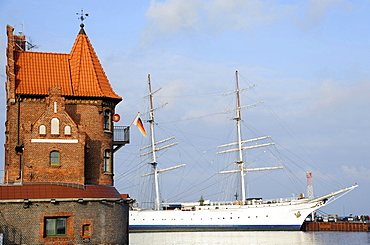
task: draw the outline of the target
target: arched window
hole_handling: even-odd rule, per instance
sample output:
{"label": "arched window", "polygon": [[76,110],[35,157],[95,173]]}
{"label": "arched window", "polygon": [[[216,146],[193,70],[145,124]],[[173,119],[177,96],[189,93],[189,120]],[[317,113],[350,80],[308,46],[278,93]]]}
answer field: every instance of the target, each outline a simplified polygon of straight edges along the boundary
{"label": "arched window", "polygon": [[39,134],[41,135],[45,135],[46,133],[46,126],[44,125],[40,125],[39,130]]}
{"label": "arched window", "polygon": [[53,118],[51,121],[51,134],[54,135],[59,135],[59,119],[57,118]]}
{"label": "arched window", "polygon": [[58,151],[51,151],[50,154],[50,165],[60,165],[60,152]]}
{"label": "arched window", "polygon": [[65,126],[64,129],[64,134],[67,135],[71,135],[71,127],[69,126]]}
{"label": "arched window", "polygon": [[105,150],[104,153],[104,172],[106,173],[110,173],[111,171],[111,151],[109,150]]}
{"label": "arched window", "polygon": [[111,114],[110,110],[105,110],[104,113],[104,130],[106,130],[110,131],[111,129]]}

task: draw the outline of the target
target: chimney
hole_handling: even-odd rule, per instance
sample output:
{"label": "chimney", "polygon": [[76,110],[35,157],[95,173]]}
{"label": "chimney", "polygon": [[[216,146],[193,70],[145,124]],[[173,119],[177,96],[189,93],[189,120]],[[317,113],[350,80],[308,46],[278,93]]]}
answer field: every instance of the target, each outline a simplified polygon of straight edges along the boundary
{"label": "chimney", "polygon": [[13,26],[7,25],[8,46],[7,55],[13,55],[9,53],[11,53],[16,50],[21,51],[26,51],[26,37],[23,35],[15,35],[13,34],[14,30]]}
{"label": "chimney", "polygon": [[26,51],[26,37],[23,35],[15,35],[13,36],[14,38],[15,50],[24,51]]}

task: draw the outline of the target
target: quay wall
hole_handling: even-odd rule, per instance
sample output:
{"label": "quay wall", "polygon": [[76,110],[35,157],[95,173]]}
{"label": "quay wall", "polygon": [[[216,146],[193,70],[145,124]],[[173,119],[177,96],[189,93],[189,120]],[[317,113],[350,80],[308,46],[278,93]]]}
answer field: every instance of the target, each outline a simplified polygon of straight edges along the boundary
{"label": "quay wall", "polygon": [[301,228],[302,231],[334,231],[353,232],[369,232],[370,230],[370,223],[356,222],[304,222]]}

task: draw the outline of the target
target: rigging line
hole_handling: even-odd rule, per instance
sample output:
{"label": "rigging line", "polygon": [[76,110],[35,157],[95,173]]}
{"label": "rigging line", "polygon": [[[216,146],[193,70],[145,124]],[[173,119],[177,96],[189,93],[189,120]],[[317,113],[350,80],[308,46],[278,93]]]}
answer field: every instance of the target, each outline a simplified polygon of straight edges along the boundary
{"label": "rigging line", "polygon": [[[319,166],[317,162],[308,154],[302,146],[292,134],[290,130],[282,123],[282,121],[278,115],[271,110],[269,106],[265,103],[264,105],[267,110],[276,120],[279,124],[284,130],[295,142],[308,157],[318,166]],[[262,99],[259,95],[255,93],[255,94],[258,98]],[[250,81],[249,80],[245,78],[239,74],[242,78],[248,81]]]}
{"label": "rigging line", "polygon": [[119,174],[115,176],[115,179],[116,185],[118,184],[117,181],[121,180],[123,178],[129,178],[125,176],[128,176],[135,173],[143,167],[139,166],[136,168],[134,168],[125,172],[124,174]]}
{"label": "rigging line", "polygon": [[208,97],[217,97],[223,94],[219,92],[216,93],[210,94],[191,95],[174,96],[162,95],[158,95],[155,97],[168,98],[191,98]]}
{"label": "rigging line", "polygon": [[[342,185],[337,181],[329,176],[329,175],[318,168],[314,166],[309,162],[305,160],[301,157],[290,150],[279,144],[279,146],[291,154],[296,157],[303,162],[310,166],[314,169],[328,178],[334,183],[336,183],[336,185],[341,187]],[[295,165],[301,169],[301,170],[306,171],[306,169],[305,169],[290,159],[287,155],[280,152],[280,154],[284,155],[287,159],[288,159]],[[247,125],[247,127],[254,131],[258,132],[258,130],[254,128],[250,125]],[[302,147],[295,141],[300,148],[302,149]],[[313,158],[309,156],[311,160]],[[307,155],[308,155],[306,151],[305,153]],[[292,135],[291,137],[293,138]],[[281,126],[283,126],[282,124]],[[317,166],[317,163],[316,164]]]}
{"label": "rigging line", "polygon": [[[274,155],[278,160],[279,158],[280,163],[283,164],[286,170],[290,175],[290,179],[293,185],[297,185],[295,186],[298,187],[302,185],[302,179],[297,177],[292,171],[288,165],[277,156],[277,154],[270,149],[268,149],[272,155]],[[284,157],[291,162],[299,168],[304,172],[306,172],[301,166],[297,164],[293,161],[291,160],[286,156]],[[274,146],[275,149],[277,153],[279,153],[280,156],[284,156],[284,154],[283,154],[278,150],[276,146]],[[273,148],[272,146],[271,148]]]}
{"label": "rigging line", "polygon": [[[271,179],[269,180],[271,180],[276,183],[288,190],[292,192],[292,193],[296,193],[294,192],[296,191],[291,188],[287,186],[280,182],[279,183],[276,179],[269,177],[271,176],[265,176]],[[298,186],[294,187],[298,189],[299,189],[301,193],[305,191],[302,190],[302,187],[298,187],[298,188],[296,187]]]}
{"label": "rigging line", "polygon": [[[182,134],[182,136],[186,136],[190,135],[191,136],[195,136],[199,138],[200,136],[203,139],[209,139],[213,140],[217,139],[217,138],[206,136],[201,136],[198,134],[186,132],[185,134],[176,124],[176,130],[172,129],[174,128],[163,126],[161,124],[162,128],[165,128],[170,131],[173,131],[178,134],[179,132],[179,130]],[[184,138],[187,140],[182,140],[185,142],[190,145],[194,146],[195,147],[187,137]],[[217,148],[216,147],[212,147],[207,150],[207,151],[213,149]],[[177,139],[181,140],[180,136],[176,136],[176,140]]]}
{"label": "rigging line", "polygon": [[[318,168],[314,166],[297,155],[293,152],[292,152],[288,149],[281,145],[278,145],[287,151],[291,154],[299,159],[303,162],[304,162],[323,175],[328,178],[334,183],[338,186],[342,186],[339,182],[334,179],[329,175]],[[303,170],[306,171],[306,170],[301,167],[293,161],[290,161],[294,164]],[[287,155],[285,156],[289,159],[287,156]]]}
{"label": "rigging line", "polygon": [[[175,197],[186,195],[191,195],[193,192],[194,194],[194,189],[195,189],[200,192],[200,191],[204,190],[204,188],[202,189],[200,188],[202,183],[205,183],[210,183],[207,185],[214,185],[214,183],[208,182],[214,176],[211,176],[205,179],[199,178],[195,178],[198,179],[198,180],[201,179],[201,181],[203,182],[199,184],[194,182],[191,182],[187,179],[181,176],[182,180],[183,181],[193,188],[189,188],[183,191],[178,193]],[[192,192],[190,193],[188,194],[188,192]]]}
{"label": "rigging line", "polygon": [[[174,125],[177,130],[178,133],[179,131],[184,138],[185,138],[184,142],[186,142],[194,149],[199,153],[200,158],[204,158],[204,154],[201,153],[205,151],[203,150],[201,150],[196,147],[195,146],[195,145],[191,143],[191,140],[186,136],[190,134],[186,134],[181,130],[183,129],[179,128],[177,124],[173,121],[172,125]],[[192,154],[188,154],[188,155],[195,163],[199,163],[198,162],[193,156],[195,156]],[[180,143],[179,147],[182,149],[184,149]],[[204,165],[200,165],[203,169],[204,170],[208,170],[203,167],[202,166]],[[179,139],[181,139],[180,137]]]}
{"label": "rigging line", "polygon": [[[279,158],[275,152],[276,151],[272,151],[272,149],[267,149],[270,153],[271,154],[278,159],[280,163],[284,166],[285,171],[283,172],[287,174],[292,184],[298,189],[300,189],[300,186],[302,186],[302,183],[300,178],[297,178],[297,177],[288,166],[285,162],[280,159],[282,158]],[[283,155],[278,150],[275,145],[274,148],[279,155]],[[300,166],[295,164],[295,163],[291,161],[294,164],[298,167],[300,168]],[[302,170],[305,172],[303,168]],[[272,146],[271,148],[273,148]],[[289,158],[288,159],[289,161]]]}
{"label": "rigging line", "polygon": [[[263,175],[255,178],[251,178],[251,182],[259,179],[264,177],[268,177],[272,180],[276,181],[278,183],[275,179],[270,176],[272,172],[266,172],[260,175]],[[289,173],[290,173],[294,176],[291,170],[287,167],[285,163],[278,158],[272,151],[271,154],[273,154],[285,168],[284,168],[283,172],[285,169],[285,171],[289,171]],[[297,183],[292,182],[294,183],[291,184],[295,185],[296,189],[300,189],[301,190],[302,183],[301,182],[298,186]],[[295,192],[289,188],[286,189],[288,189],[293,192]]]}
{"label": "rigging line", "polygon": [[[178,196],[185,196],[190,195],[194,192],[194,188],[200,191],[207,189],[212,186],[213,186],[218,183],[218,180],[216,179],[212,181],[209,181],[213,179],[218,175],[212,174],[214,175],[211,175],[207,178],[195,178],[202,182],[200,183],[191,182],[187,179],[184,179],[185,182],[190,184],[193,188],[191,188],[187,189],[182,192],[178,193],[177,197]],[[207,184],[208,185],[202,188],[204,189],[200,188],[205,184]],[[190,192],[192,193],[189,193]]]}
{"label": "rigging line", "polygon": [[238,73],[240,81],[241,80],[247,81],[247,84],[253,84],[253,82],[244,76],[242,74]]}
{"label": "rigging line", "polygon": [[316,167],[313,166],[313,165],[299,157],[293,153],[294,155],[303,161],[308,164],[315,169],[330,179],[338,185],[341,186],[339,182],[330,177],[327,173],[322,172],[318,167],[319,165],[307,152],[304,148],[298,141],[283,124],[282,121],[276,113],[275,113],[266,105],[265,105],[267,110],[274,116],[280,125],[289,135],[303,152],[310,158],[313,163],[315,163]]}
{"label": "rigging line", "polygon": [[[189,189],[185,190],[181,193],[180,192],[177,196],[173,197],[177,199],[182,199],[192,195],[194,194],[194,190],[192,189]],[[218,183],[216,179],[214,183],[211,183],[206,186],[202,188],[199,188],[197,187],[198,192],[201,192],[208,189]],[[209,179],[211,179],[211,177],[207,179],[204,180],[204,183],[207,183]]]}
{"label": "rigging line", "polygon": [[202,116],[201,116],[190,118],[178,120],[175,121],[161,122],[161,124],[166,124],[180,122],[193,120],[203,118],[212,116],[220,114],[218,113],[211,113],[213,114],[209,114]]}

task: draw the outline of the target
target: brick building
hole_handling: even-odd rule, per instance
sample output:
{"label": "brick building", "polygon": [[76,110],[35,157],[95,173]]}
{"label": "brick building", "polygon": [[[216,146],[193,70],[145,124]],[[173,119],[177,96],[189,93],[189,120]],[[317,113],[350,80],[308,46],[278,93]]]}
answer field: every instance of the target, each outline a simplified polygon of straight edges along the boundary
{"label": "brick building", "polygon": [[90,242],[94,244],[128,244],[128,203],[130,199],[126,196],[122,197],[113,186],[113,153],[128,142],[128,128],[113,126],[112,118],[117,104],[122,100],[113,90],[81,23],[81,29],[69,54],[36,52],[26,51],[26,36],[12,34],[14,30],[11,26],[7,26],[8,44],[7,48],[6,115],[5,167],[0,192],[0,231],[6,244],[76,244]]}

